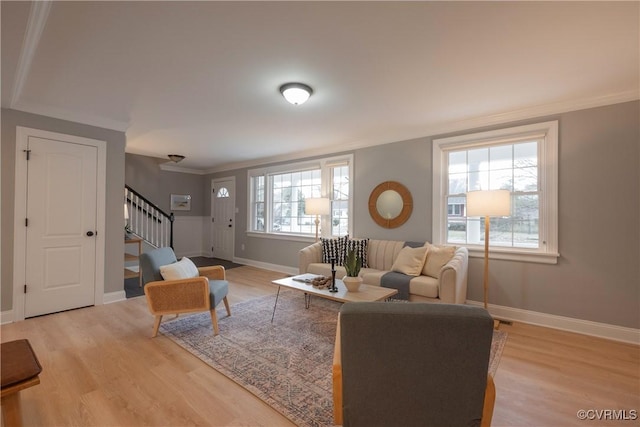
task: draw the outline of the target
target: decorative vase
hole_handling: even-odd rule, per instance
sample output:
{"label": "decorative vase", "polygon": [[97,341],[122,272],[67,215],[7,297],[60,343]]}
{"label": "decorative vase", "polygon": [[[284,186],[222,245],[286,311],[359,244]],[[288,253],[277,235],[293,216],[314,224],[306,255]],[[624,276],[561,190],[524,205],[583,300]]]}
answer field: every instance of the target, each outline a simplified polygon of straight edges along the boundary
{"label": "decorative vase", "polygon": [[348,292],[357,292],[362,282],[363,281],[361,277],[356,277],[346,276],[342,279],[346,287]]}

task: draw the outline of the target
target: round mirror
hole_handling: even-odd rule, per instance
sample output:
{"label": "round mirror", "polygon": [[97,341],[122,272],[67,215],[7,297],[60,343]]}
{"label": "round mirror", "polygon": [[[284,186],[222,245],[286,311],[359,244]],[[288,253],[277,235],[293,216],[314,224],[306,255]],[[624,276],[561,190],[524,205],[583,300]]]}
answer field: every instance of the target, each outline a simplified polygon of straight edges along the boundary
{"label": "round mirror", "polygon": [[378,197],[376,203],[376,209],[379,215],[386,219],[392,219],[398,216],[402,210],[403,204],[403,200],[399,193],[394,190],[384,190]]}
{"label": "round mirror", "polygon": [[369,211],[371,216],[378,225],[387,228],[394,228],[399,226],[406,222],[410,216],[412,211],[412,197],[406,186],[394,181],[388,181],[380,184],[372,191],[369,200]]}

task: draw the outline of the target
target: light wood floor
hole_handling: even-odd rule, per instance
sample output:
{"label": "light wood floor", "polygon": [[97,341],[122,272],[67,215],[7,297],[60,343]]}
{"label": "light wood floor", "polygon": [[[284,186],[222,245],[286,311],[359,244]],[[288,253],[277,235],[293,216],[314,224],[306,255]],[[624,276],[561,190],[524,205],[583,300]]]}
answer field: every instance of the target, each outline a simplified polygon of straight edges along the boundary
{"label": "light wood floor", "polygon": [[[1,327],[2,342],[23,338],[29,339],[42,365],[41,384],[22,392],[25,426],[294,426],[287,419],[242,388],[161,335],[154,339],[150,338],[153,320],[146,308],[144,296],[117,303],[76,310],[30,319]],[[579,420],[576,414],[579,409],[640,411],[640,348],[636,346],[518,323],[511,326],[501,325],[509,336],[495,380],[497,392],[493,426],[555,426],[638,425],[639,421],[608,422]],[[276,292],[270,281],[285,275],[250,267],[227,270],[230,283],[230,304]]]}

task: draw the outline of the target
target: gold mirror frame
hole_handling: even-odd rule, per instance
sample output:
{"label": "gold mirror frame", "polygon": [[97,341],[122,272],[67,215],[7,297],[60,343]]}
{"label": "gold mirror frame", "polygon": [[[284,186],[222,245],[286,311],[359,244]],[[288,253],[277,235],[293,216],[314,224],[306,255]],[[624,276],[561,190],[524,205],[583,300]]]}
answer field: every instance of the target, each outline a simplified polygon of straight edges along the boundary
{"label": "gold mirror frame", "polygon": [[[387,228],[395,228],[405,223],[411,215],[413,207],[413,202],[411,194],[405,186],[395,181],[386,181],[375,187],[369,198],[369,212],[373,220],[382,227]],[[395,218],[385,218],[377,211],[377,201],[381,194],[388,190],[395,191],[401,196],[403,205],[401,211]]]}

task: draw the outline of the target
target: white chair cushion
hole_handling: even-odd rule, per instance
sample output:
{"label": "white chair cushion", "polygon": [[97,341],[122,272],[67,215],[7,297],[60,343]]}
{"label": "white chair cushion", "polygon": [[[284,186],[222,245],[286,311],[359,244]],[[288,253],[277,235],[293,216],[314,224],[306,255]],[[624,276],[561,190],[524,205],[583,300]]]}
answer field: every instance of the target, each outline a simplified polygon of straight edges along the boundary
{"label": "white chair cushion", "polygon": [[197,268],[193,262],[187,257],[183,257],[180,261],[171,264],[165,265],[160,267],[160,272],[164,280],[177,280],[198,277],[199,273]]}

